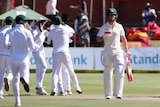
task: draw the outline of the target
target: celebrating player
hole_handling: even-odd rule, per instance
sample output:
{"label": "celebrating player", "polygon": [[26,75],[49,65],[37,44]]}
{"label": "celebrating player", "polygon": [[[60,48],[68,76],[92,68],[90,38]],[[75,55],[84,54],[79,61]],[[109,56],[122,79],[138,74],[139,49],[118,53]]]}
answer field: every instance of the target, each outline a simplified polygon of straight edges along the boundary
{"label": "celebrating player", "polygon": [[69,37],[71,33],[75,33],[71,31],[67,27],[61,24],[62,22],[62,20],[60,16],[56,16],[55,19],[55,27],[50,31],[48,36],[47,43],[50,44],[51,42],[52,41],[54,49],[53,48],[52,58],[53,56],[52,75],[52,85],[51,96],[55,96],[57,92],[58,88],[60,93],[59,94],[60,96],[64,96],[65,94],[63,86],[62,79],[63,66],[65,66],[67,69],[70,75],[71,79],[75,78],[74,79],[77,87],[76,88],[78,89],[76,89],[78,93],[82,93],[78,83],[78,80],[76,74],[74,72],[73,66],[71,58],[69,51]]}
{"label": "celebrating player", "polygon": [[[6,17],[5,22],[6,23],[5,27],[3,27],[0,31],[0,99],[4,98],[3,97],[3,82],[5,83],[5,90],[8,91],[9,89],[9,83],[12,79],[13,76],[12,75],[10,63],[10,51],[8,46],[6,47],[4,47],[5,37],[6,32],[11,29],[14,21],[12,17],[11,16],[7,16],[9,17]],[[5,75],[6,73],[6,77],[4,78]],[[4,81],[3,81],[3,77],[4,79]]]}
{"label": "celebrating player", "polygon": [[16,25],[13,29],[9,30],[10,31],[6,33],[6,40],[5,45],[7,45],[11,47],[10,54],[11,68],[13,76],[13,79],[12,84],[15,100],[15,106],[21,106],[20,91],[19,82],[21,81],[23,85],[26,92],[28,92],[30,91],[29,86],[29,54],[30,50],[37,48],[39,48],[39,46],[35,44],[32,35],[32,33],[24,27],[26,23],[26,17],[23,15],[17,15],[15,21],[16,21]]}
{"label": "celebrating player", "polygon": [[44,90],[43,85],[44,76],[47,68],[47,65],[45,60],[46,56],[45,55],[44,48],[43,44],[48,34],[48,32],[49,31],[45,30],[44,29],[45,20],[41,20],[37,22],[37,26],[32,32],[35,43],[39,45],[40,47],[39,49],[35,49],[32,51],[32,55],[33,55],[36,62],[36,94],[39,95],[48,95],[48,93]]}

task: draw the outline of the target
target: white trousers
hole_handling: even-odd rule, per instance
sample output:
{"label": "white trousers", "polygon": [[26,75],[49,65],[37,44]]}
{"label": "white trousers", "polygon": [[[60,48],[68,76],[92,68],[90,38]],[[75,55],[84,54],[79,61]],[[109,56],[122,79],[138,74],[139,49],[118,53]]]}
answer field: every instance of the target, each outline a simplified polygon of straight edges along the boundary
{"label": "white trousers", "polygon": [[[104,81],[103,79],[104,83],[104,87],[105,97],[110,96],[112,97],[113,96],[113,86],[115,89],[114,91],[114,95],[117,97],[122,97],[123,93],[124,79],[124,62],[125,64],[124,54],[123,50],[119,49],[120,50],[106,50],[102,52],[103,61],[102,61],[104,65],[105,68],[104,69],[103,75]],[[113,80],[114,75],[113,77],[113,71],[115,67],[115,87],[114,87]]]}
{"label": "white trousers", "polygon": [[[73,82],[74,86],[77,90],[80,90],[80,88],[77,77],[74,71],[72,62],[71,57],[69,53],[65,53],[61,52],[59,53],[53,54],[53,59],[52,74],[52,91],[56,92],[59,89],[60,92],[64,92],[63,84],[62,75],[63,69],[67,69],[65,70],[68,71],[70,77],[72,82]],[[64,87],[70,87],[69,84],[63,83],[67,86]],[[57,86],[58,85],[60,86]]]}
{"label": "white trousers", "polygon": [[36,62],[36,87],[38,88],[42,88],[43,86],[43,82],[47,67],[46,60],[45,52],[43,51],[39,52],[33,52],[32,55],[33,55]]}
{"label": "white trousers", "polygon": [[[68,70],[65,64],[63,67],[62,74],[63,80],[62,78],[63,82],[64,90],[67,91],[71,91],[71,85],[70,83],[71,81],[75,89],[81,91],[81,88],[80,88],[77,76],[74,71],[73,66],[71,70]],[[71,64],[72,66],[72,61]]]}
{"label": "white trousers", "polygon": [[10,59],[9,56],[4,55],[0,55],[0,95],[3,95],[3,86],[4,78],[3,80],[4,76],[9,80],[7,81],[11,81],[13,77],[12,75],[10,63]]}
{"label": "white trousers", "polygon": [[65,67],[61,69],[63,69],[62,74],[62,79],[63,83],[64,91],[71,91],[70,77],[69,73],[65,66],[62,67]]}
{"label": "white trousers", "polygon": [[13,76],[12,85],[15,99],[16,103],[21,103],[20,94],[20,85],[19,87],[20,80],[20,76],[21,74],[21,78],[22,76],[29,85],[29,64],[27,63],[11,63],[11,67]]}

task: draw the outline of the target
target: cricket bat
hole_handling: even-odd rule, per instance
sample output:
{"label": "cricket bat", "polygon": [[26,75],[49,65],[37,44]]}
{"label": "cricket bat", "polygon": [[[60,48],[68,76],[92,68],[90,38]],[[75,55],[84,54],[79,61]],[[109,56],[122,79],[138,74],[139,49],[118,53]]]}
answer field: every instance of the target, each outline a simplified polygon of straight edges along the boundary
{"label": "cricket bat", "polygon": [[128,82],[129,82],[133,81],[133,77],[131,65],[129,60],[127,56],[126,59],[126,71]]}

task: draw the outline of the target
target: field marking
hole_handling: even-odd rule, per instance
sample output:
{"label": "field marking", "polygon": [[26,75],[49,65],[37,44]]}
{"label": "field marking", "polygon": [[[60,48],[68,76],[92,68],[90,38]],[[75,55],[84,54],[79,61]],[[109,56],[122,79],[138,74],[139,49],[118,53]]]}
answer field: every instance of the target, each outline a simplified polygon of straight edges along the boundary
{"label": "field marking", "polygon": [[[32,99],[82,99],[80,100],[84,99],[85,101],[85,99],[96,100],[103,100],[105,99],[104,95],[92,95],[80,94],[82,95],[75,94],[67,96],[43,96],[32,94],[23,94],[22,93],[21,98],[25,99],[29,99],[27,98]],[[124,95],[122,99],[123,100],[139,100],[154,101],[160,101],[160,96],[152,95],[130,95],[132,96],[128,95]],[[8,99],[13,98],[13,95],[5,95],[4,97]],[[113,96],[112,100],[116,100]]]}

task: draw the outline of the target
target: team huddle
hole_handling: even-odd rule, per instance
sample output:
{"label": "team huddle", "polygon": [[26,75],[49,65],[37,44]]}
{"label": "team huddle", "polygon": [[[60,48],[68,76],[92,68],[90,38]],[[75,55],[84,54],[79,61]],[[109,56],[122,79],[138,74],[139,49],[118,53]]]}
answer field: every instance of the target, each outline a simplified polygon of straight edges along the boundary
{"label": "team huddle", "polygon": [[10,16],[6,17],[5,21],[6,25],[5,27],[1,29],[0,34],[0,64],[1,62],[0,69],[0,97],[2,100],[3,96],[3,83],[4,81],[5,90],[8,91],[9,89],[9,81],[12,80],[12,86],[14,94],[15,102],[15,106],[21,106],[20,91],[19,83],[21,82],[23,85],[26,92],[30,92],[29,81],[29,74],[30,76],[29,67],[29,53],[32,52],[32,54],[36,62],[36,85],[35,89],[37,95],[49,95],[45,90],[43,87],[43,82],[46,70],[47,70],[47,65],[45,59],[45,55],[43,43],[46,42],[49,46],[52,42],[53,48],[52,56],[53,60],[52,69],[52,83],[50,96],[54,96],[58,95],[60,96],[71,95],[72,93],[70,84],[70,80],[72,82],[74,86],[76,91],[78,94],[82,94],[82,91],[79,85],[78,79],[74,71],[69,50],[69,45],[70,39],[74,34],[75,33],[73,29],[68,25],[63,22],[60,16],[55,16],[55,20],[54,25],[50,31],[46,30],[44,26],[45,22],[45,20],[41,20],[37,21],[36,26],[32,31],[29,30],[25,27],[27,22],[25,16],[23,15],[18,15],[15,19],[16,24],[13,28],[12,26],[14,21],[12,17]]}

